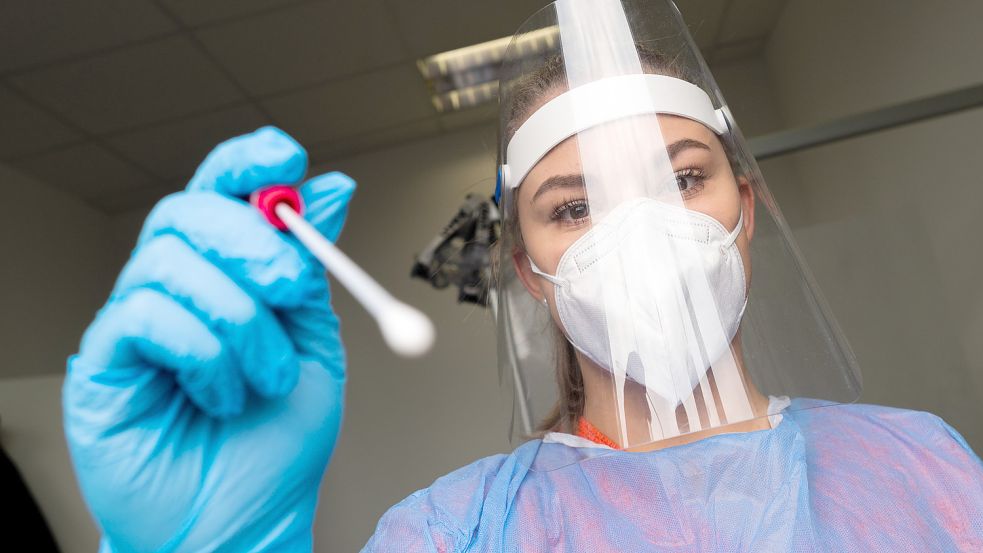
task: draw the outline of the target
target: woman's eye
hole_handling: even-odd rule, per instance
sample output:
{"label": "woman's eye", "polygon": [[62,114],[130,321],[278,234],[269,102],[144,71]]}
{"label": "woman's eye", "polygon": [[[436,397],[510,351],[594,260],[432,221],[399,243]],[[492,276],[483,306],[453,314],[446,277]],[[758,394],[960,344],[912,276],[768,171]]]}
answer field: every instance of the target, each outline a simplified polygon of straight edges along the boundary
{"label": "woman's eye", "polygon": [[685,194],[691,194],[696,192],[703,186],[706,176],[701,172],[690,169],[682,171],[676,173],[675,177],[679,191]]}
{"label": "woman's eye", "polygon": [[589,210],[586,203],[580,203],[582,204],[571,206],[569,209],[569,214],[572,219],[579,219],[586,218],[589,214]]}
{"label": "woman's eye", "polygon": [[554,209],[552,219],[567,223],[579,223],[588,218],[590,213],[588,204],[584,200],[579,200],[565,203]]}

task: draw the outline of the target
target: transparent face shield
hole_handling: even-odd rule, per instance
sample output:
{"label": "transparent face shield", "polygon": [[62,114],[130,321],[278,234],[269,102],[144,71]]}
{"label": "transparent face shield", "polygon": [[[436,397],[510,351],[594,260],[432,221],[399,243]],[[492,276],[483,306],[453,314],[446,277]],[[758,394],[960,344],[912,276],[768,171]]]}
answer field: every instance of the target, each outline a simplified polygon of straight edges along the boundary
{"label": "transparent face shield", "polygon": [[[513,439],[521,440],[546,431],[585,435],[612,448],[565,446],[549,440],[527,459],[534,469],[551,470],[618,449],[643,450],[672,445],[717,432],[764,430],[776,423],[775,407],[819,406],[854,401],[859,396],[860,378],[854,360],[800,258],[787,227],[677,10],[669,1],[561,0],[541,10],[523,25],[505,56],[501,84],[500,204],[503,220],[496,308],[500,334],[500,375],[508,390]],[[787,404],[785,397],[817,400]]]}

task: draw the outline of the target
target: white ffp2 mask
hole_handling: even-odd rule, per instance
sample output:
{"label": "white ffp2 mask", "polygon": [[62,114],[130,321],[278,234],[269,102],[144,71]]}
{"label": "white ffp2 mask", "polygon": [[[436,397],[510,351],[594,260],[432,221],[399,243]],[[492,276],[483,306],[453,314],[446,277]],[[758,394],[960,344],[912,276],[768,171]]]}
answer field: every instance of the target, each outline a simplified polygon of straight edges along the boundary
{"label": "white ffp2 mask", "polygon": [[747,299],[744,265],[735,241],[743,227],[743,212],[734,230],[728,232],[720,222],[705,214],[646,198],[621,203],[573,243],[561,257],[555,276],[544,273],[530,260],[533,271],[554,284],[556,307],[570,344],[602,368],[645,385],[648,390],[677,405],[688,397],[712,364],[726,354],[741,322]]}

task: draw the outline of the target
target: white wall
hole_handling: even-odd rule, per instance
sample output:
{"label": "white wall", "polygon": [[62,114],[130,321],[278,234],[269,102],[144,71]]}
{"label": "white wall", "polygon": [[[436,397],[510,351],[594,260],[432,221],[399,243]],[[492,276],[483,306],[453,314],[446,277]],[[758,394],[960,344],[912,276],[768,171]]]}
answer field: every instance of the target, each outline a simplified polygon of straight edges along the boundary
{"label": "white wall", "polygon": [[[983,265],[976,221],[983,202],[983,158],[978,147],[983,110],[977,109],[796,154],[780,160],[793,169],[776,177],[767,163],[765,173],[799,238],[804,252],[858,356],[865,377],[864,401],[933,411],[955,425],[980,452],[983,447],[983,295],[978,284]],[[823,2],[791,0],[783,13],[766,55],[784,124],[798,127],[983,82],[979,29],[983,27],[983,3],[973,0],[922,2],[827,0]]]}
{"label": "white wall", "polygon": [[421,308],[433,318],[439,333],[435,349],[423,359],[410,361],[395,357],[385,346],[374,323],[345,291],[334,285],[335,306],[342,320],[342,332],[349,357],[349,384],[342,438],[323,485],[315,541],[318,551],[357,551],[365,544],[382,512],[414,491],[429,485],[434,479],[479,458],[508,449],[505,418],[499,402],[494,326],[486,310],[456,303],[456,291],[434,291],[426,281],[409,279],[412,257],[453,217],[468,191],[490,193],[493,184],[488,177],[494,174],[494,133],[478,128],[332,164],[324,169],[342,170],[360,181],[339,246],[396,296]]}
{"label": "white wall", "polygon": [[0,360],[0,442],[22,473],[64,551],[95,551],[97,534],[77,490],[61,428],[60,384],[68,355],[76,351],[83,330],[109,291],[116,268],[107,245],[112,243],[109,218],[67,194],[0,164],[0,192],[7,202],[0,223]]}
{"label": "white wall", "polygon": [[98,549],[99,533],[82,499],[72,467],[62,429],[61,387],[64,375],[52,374],[41,376],[4,378],[0,381],[0,414],[2,421],[0,436],[4,449],[18,468],[40,508],[60,548],[63,553],[93,553]]}
{"label": "white wall", "polygon": [[61,191],[0,164],[0,192],[5,199],[5,209],[0,221],[0,307],[0,335],[3,341],[3,358],[0,362],[0,377],[23,376],[57,373],[64,370],[66,357],[76,349],[83,328],[110,289],[115,268],[110,264],[106,246],[111,240],[108,217]]}

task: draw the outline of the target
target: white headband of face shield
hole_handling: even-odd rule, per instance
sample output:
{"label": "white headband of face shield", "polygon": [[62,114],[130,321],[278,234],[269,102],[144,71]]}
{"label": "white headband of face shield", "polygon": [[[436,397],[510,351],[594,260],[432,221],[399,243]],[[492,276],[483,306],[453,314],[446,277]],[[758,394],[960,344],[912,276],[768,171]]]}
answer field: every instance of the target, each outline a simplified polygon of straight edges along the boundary
{"label": "white headband of face shield", "polygon": [[725,108],[715,109],[708,94],[696,85],[674,77],[652,74],[632,74],[601,79],[564,92],[541,107],[515,132],[506,149],[506,164],[501,167],[502,187],[516,188],[532,168],[553,148],[571,136],[597,125],[627,117],[648,114],[668,114],[682,116],[703,124],[720,136],[728,130]]}

